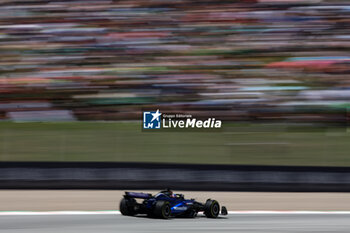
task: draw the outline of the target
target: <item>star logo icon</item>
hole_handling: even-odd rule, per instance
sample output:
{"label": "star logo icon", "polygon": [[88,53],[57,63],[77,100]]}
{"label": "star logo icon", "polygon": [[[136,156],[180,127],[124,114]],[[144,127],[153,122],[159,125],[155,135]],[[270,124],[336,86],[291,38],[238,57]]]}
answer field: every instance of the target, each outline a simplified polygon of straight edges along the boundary
{"label": "star logo icon", "polygon": [[161,127],[161,117],[162,113],[159,110],[155,111],[147,111],[143,112],[143,129],[160,129]]}
{"label": "star logo icon", "polygon": [[151,122],[153,122],[155,120],[159,121],[159,115],[160,117],[162,113],[159,112],[159,110],[158,108],[156,112],[151,114],[153,116]]}

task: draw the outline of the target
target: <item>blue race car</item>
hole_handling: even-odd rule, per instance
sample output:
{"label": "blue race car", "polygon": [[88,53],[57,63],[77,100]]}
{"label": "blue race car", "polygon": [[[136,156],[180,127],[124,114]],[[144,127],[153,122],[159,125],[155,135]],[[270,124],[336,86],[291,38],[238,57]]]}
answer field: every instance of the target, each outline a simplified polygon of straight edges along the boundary
{"label": "blue race car", "polygon": [[[219,203],[215,200],[208,199],[205,203],[201,203],[194,200],[196,199],[185,199],[183,194],[175,194],[169,189],[162,191],[153,196],[152,194],[139,192],[126,192],[123,198],[120,203],[120,211],[123,215],[130,216],[134,216],[138,214],[146,214],[150,217],[161,218],[166,219],[172,217],[183,217],[192,218],[196,217],[198,212],[204,212],[205,216],[209,218],[215,218],[219,217],[220,207]],[[221,215],[227,215],[227,211],[226,207],[222,206],[221,211]],[[142,203],[138,203],[135,199],[143,199]]]}

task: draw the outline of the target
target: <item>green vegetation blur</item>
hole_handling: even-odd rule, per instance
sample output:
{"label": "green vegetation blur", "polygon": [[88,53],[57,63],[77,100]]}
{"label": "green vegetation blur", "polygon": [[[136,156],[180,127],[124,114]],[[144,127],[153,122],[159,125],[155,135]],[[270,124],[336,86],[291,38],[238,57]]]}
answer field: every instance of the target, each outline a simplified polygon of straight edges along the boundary
{"label": "green vegetation blur", "polygon": [[288,127],[282,124],[239,124],[235,123],[227,124],[221,131],[215,132],[155,132],[150,133],[142,132],[140,123],[126,122],[111,123],[97,122],[78,122],[74,123],[0,123],[0,161],[113,161],[185,163],[216,164],[247,164],[270,165],[307,165],[350,166],[350,158],[348,154],[350,147],[350,135],[342,128]]}

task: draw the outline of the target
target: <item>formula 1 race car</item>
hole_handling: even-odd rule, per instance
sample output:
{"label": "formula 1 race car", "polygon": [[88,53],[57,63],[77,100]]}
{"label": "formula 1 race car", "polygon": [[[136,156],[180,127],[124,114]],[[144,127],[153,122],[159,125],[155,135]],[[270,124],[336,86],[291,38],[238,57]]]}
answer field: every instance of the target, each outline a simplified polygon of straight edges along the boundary
{"label": "formula 1 race car", "polygon": [[[204,212],[204,215],[209,218],[215,218],[219,217],[220,207],[219,203],[215,200],[208,199],[205,204],[195,201],[195,199],[185,199],[183,194],[175,194],[169,189],[157,193],[154,197],[152,194],[139,192],[126,192],[123,198],[120,203],[120,211],[122,215],[131,216],[139,214],[146,214],[150,217],[161,218],[166,219],[172,217],[183,217],[192,218],[196,217],[198,212]],[[221,211],[221,215],[227,215],[227,211],[226,207],[222,206]],[[144,199],[141,204],[135,200],[136,198],[140,199]]]}

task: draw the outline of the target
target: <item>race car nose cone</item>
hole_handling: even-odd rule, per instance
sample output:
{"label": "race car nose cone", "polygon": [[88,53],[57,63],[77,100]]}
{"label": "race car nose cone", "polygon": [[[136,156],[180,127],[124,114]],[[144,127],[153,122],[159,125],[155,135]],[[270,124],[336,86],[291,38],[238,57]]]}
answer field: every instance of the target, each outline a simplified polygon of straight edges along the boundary
{"label": "race car nose cone", "polygon": [[227,215],[228,214],[227,210],[225,206],[222,206],[221,211],[221,215]]}

